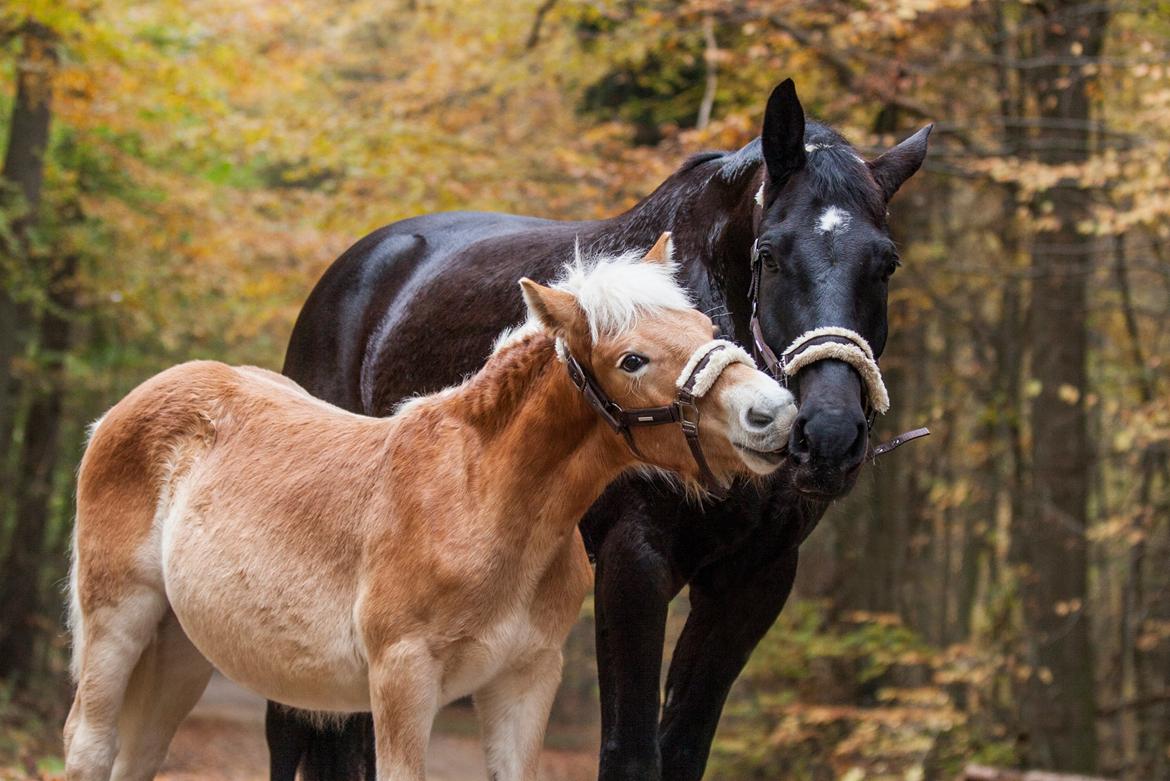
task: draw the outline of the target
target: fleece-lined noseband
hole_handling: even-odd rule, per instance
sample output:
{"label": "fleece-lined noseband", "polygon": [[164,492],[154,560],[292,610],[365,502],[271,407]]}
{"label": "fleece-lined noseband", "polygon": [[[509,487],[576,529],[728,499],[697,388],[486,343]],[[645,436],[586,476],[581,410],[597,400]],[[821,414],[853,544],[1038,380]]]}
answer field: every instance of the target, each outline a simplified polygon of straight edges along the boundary
{"label": "fleece-lined noseband", "polygon": [[634,441],[631,428],[641,426],[650,426],[678,422],[700,472],[700,479],[706,490],[717,498],[725,498],[728,494],[713,473],[703,453],[699,438],[699,424],[700,414],[697,401],[708,393],[726,368],[737,362],[755,369],[756,365],[749,354],[737,345],[724,340],[711,340],[694,351],[676,381],[677,393],[675,401],[665,406],[625,410],[609,397],[590,370],[582,364],[563,346],[562,353],[571,380],[589,404],[614,431],[622,434],[629,448],[639,460],[647,461]]}
{"label": "fleece-lined noseband", "polygon": [[[754,351],[771,375],[787,387],[790,378],[811,364],[825,360],[839,360],[851,366],[861,378],[865,391],[863,402],[866,414],[867,425],[871,430],[876,413],[886,413],[890,404],[889,395],[872,349],[865,338],[853,330],[837,326],[817,327],[797,337],[778,357],[768,345],[764,337],[758,314],[758,304],[762,266],[759,255],[759,238],[753,244],[751,256],[751,282],[749,292],[751,308],[750,329]],[[930,434],[928,429],[920,428],[902,434],[874,448],[871,457],[886,453],[906,442]]]}

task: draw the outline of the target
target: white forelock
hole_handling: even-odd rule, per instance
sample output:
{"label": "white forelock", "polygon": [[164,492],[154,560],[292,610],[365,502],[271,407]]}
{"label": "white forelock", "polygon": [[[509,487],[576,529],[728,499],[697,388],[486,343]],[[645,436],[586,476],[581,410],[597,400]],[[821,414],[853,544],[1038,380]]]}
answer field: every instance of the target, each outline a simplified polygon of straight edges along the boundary
{"label": "white forelock", "polygon": [[690,297],[675,279],[677,265],[670,256],[666,262],[643,263],[644,251],[636,250],[615,256],[585,259],[577,247],[574,261],[566,266],[562,275],[553,287],[573,293],[587,318],[593,339],[603,334],[620,334],[632,328],[640,314],[652,309],[684,310],[693,307]]}
{"label": "white forelock", "polygon": [[[664,262],[642,262],[646,251],[636,250],[617,255],[586,258],[577,246],[574,253],[574,260],[566,264],[552,287],[572,293],[585,314],[593,338],[623,333],[634,326],[639,315],[654,309],[682,310],[692,308],[692,302],[688,294],[675,279],[677,265],[671,258]],[[493,352],[539,330],[541,325],[531,314],[526,321],[501,333],[493,348]]]}

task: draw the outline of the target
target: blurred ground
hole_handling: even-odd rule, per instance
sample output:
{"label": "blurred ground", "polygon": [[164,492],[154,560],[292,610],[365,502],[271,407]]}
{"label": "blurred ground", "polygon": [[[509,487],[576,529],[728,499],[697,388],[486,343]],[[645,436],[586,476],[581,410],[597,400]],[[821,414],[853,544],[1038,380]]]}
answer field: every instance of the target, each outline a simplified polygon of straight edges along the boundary
{"label": "blurred ground", "polygon": [[[179,730],[159,778],[168,781],[267,781],[267,751],[263,735],[264,701],[216,674],[203,698]],[[464,719],[456,715],[447,715],[431,741],[428,759],[428,778],[432,781],[470,781],[487,778],[480,744]],[[542,756],[541,781],[583,781],[596,777],[595,752],[591,749],[581,748],[568,750],[546,750]]]}

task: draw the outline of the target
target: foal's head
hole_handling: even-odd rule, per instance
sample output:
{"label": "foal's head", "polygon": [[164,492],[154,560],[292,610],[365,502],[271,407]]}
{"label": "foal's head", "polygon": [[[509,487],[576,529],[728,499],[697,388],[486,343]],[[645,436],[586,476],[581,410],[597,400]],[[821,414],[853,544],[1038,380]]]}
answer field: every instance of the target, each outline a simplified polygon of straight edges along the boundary
{"label": "foal's head", "polygon": [[[716,331],[710,318],[693,308],[687,294],[675,281],[669,234],[665,234],[640,262],[636,254],[600,260],[588,266],[578,259],[561,281],[548,288],[523,279],[522,286],[531,317],[557,339],[561,360],[575,359],[606,396],[625,411],[670,406],[692,375],[699,417],[698,431],[702,454],[716,480],[726,485],[734,475],[769,474],[780,465],[796,409],[792,395],[760,370],[740,348],[724,342],[704,364],[705,347],[711,347]],[[700,482],[702,470],[687,444],[679,422],[631,426],[632,447],[643,463],[675,473],[694,486]]]}

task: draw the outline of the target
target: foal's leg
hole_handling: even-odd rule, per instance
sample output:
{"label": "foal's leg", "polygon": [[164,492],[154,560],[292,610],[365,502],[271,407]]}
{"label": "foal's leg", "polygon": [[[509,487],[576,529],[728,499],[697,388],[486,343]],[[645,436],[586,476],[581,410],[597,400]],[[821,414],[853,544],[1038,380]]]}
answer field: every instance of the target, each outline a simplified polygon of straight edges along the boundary
{"label": "foal's leg", "polygon": [[370,683],[371,707],[374,723],[377,777],[378,781],[425,781],[425,759],[432,725],[439,708],[441,668],[425,641],[420,639],[395,643],[370,660]]}
{"label": "foal's leg", "polygon": [[198,651],[186,636],[173,613],[168,613],[159,629],[157,637],[143,653],[130,680],[118,725],[121,746],[112,772],[116,781],[143,781],[153,778],[165,758],[168,747],[179,725],[200,698],[212,673],[212,666]]}
{"label": "foal's leg", "polygon": [[118,750],[118,723],[128,683],[143,652],[150,643],[167,608],[165,597],[161,592],[147,586],[136,586],[117,598],[116,604],[101,607],[82,616],[81,626],[74,626],[74,642],[80,644],[81,652],[77,690],[65,729],[66,776],[69,781],[106,781],[110,776]]}
{"label": "foal's leg", "polygon": [[558,648],[541,651],[526,664],[503,673],[476,693],[475,702],[481,724],[482,736],[489,777],[493,781],[535,781],[538,775],[539,759],[547,723],[561,675],[563,658]]}

